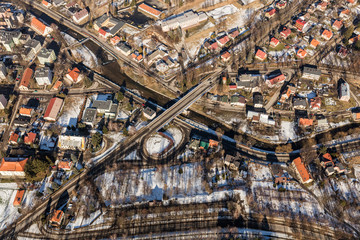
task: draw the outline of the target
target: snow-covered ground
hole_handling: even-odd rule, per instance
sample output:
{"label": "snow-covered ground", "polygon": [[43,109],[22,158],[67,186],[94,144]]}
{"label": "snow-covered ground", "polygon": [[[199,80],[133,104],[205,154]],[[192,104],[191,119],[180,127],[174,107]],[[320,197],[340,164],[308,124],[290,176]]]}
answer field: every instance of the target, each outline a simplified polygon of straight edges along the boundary
{"label": "snow-covered ground", "polygon": [[293,140],[297,138],[297,136],[295,132],[295,127],[294,122],[282,121],[281,122],[281,136],[282,140]]}
{"label": "snow-covered ground", "polygon": [[[97,58],[95,54],[90,50],[86,47],[81,45],[75,49],[71,49],[72,54],[77,58],[81,58],[82,61],[81,62],[86,66],[90,68],[94,68],[94,67],[98,66]],[[61,33],[63,36],[66,42],[70,45],[77,43],[78,41],[74,38],[68,34],[64,33]]]}
{"label": "snow-covered ground", "polygon": [[53,149],[56,145],[57,138],[53,137],[46,136],[44,132],[42,132],[40,139],[40,148],[41,150],[45,150],[49,151]]}
{"label": "snow-covered ground", "polygon": [[85,218],[82,216],[77,216],[74,222],[69,222],[67,226],[66,225],[66,229],[70,229],[72,230],[74,229],[83,227],[88,226],[102,214],[101,211],[102,210],[98,210],[92,213],[91,213],[89,218]]}
{"label": "snow-covered ground", "polygon": [[330,52],[326,57],[321,60],[321,63],[329,65],[333,65],[335,66],[348,68],[349,67],[349,63],[345,60],[344,60],[337,56],[336,52]]}
{"label": "snow-covered ground", "polygon": [[66,101],[63,113],[62,113],[57,122],[59,125],[64,127],[71,126],[75,126],[76,128],[77,123],[77,119],[80,113],[82,104],[84,103],[84,98],[80,97],[67,97]]}
{"label": "snow-covered ground", "polygon": [[269,166],[267,164],[261,165],[263,164],[253,163],[249,163],[248,168],[248,173],[253,181],[272,181],[272,174],[271,174]]}
{"label": "snow-covered ground", "polygon": [[7,225],[12,223],[20,214],[17,209],[17,208],[13,206],[13,202],[15,198],[17,191],[18,188],[16,183],[1,183],[0,186],[0,230],[4,229]]}
{"label": "snow-covered ground", "polygon": [[207,14],[217,20],[227,15],[233,14],[239,11],[234,5],[230,4],[231,5],[226,5],[222,7],[216,8],[216,9],[209,12]]}
{"label": "snow-covered ground", "polygon": [[169,146],[170,142],[169,140],[162,136],[158,134],[156,134],[152,136],[146,141],[146,148],[149,154],[151,155],[155,154],[159,154],[161,153]]}

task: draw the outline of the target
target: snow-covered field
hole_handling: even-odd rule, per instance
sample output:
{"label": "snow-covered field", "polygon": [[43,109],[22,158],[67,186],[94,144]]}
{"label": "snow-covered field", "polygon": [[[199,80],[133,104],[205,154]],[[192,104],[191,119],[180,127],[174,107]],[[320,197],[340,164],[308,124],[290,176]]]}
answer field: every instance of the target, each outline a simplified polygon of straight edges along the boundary
{"label": "snow-covered field", "polygon": [[209,12],[207,14],[217,20],[224,16],[236,13],[238,11],[240,11],[234,5],[230,4],[231,5],[226,5],[222,7],[216,8],[216,9]]}
{"label": "snow-covered field", "polygon": [[254,163],[250,163],[248,166],[248,173],[253,181],[272,181],[272,174],[271,174],[269,166],[264,164],[265,165]]}
{"label": "snow-covered field", "polygon": [[[96,55],[90,50],[86,47],[81,45],[75,49],[71,49],[72,54],[77,58],[81,58],[82,61],[81,62],[86,66],[90,68],[93,68],[97,66],[98,64]],[[64,33],[61,33],[63,36],[66,42],[70,45],[77,43],[78,41],[74,38],[68,34]]]}
{"label": "snow-covered field", "polygon": [[83,227],[88,226],[94,222],[102,213],[101,214],[101,210],[94,211],[96,212],[91,213],[89,218],[85,218],[82,216],[81,215],[76,217],[76,220],[73,222],[69,222],[69,223],[66,227],[66,229],[70,229],[72,230],[74,229]]}
{"label": "snow-covered field", "polygon": [[150,155],[155,154],[159,154],[161,153],[169,146],[170,142],[169,140],[165,138],[158,134],[156,134],[152,136],[146,141],[146,148],[148,152]]}
{"label": "snow-covered field", "polygon": [[77,123],[77,119],[80,113],[82,104],[84,103],[84,98],[80,97],[67,97],[66,101],[63,113],[62,113],[57,122],[60,126],[64,127],[71,126],[75,126],[76,128]]}
{"label": "snow-covered field", "polygon": [[281,122],[281,136],[282,140],[293,140],[297,138],[297,136],[295,132],[295,127],[294,122],[282,121]]}

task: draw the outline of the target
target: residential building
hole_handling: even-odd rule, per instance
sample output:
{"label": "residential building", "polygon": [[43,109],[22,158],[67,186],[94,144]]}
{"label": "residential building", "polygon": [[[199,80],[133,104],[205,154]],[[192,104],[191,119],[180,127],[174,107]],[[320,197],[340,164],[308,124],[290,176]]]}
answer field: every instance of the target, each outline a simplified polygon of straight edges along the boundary
{"label": "residential building", "polygon": [[275,121],[267,114],[265,114],[261,113],[259,117],[259,122],[265,125],[274,126],[275,126]]}
{"label": "residential building", "polygon": [[306,50],[302,49],[303,48],[299,48],[297,51],[297,56],[302,59],[306,57],[307,55],[307,54]]}
{"label": "residential building", "polygon": [[109,32],[102,28],[101,27],[98,31],[99,36],[105,39],[108,39],[106,38],[111,37],[111,34]]}
{"label": "residential building", "polygon": [[8,101],[7,100],[3,94],[0,94],[0,109],[5,109],[7,105]]}
{"label": "residential building", "polygon": [[89,126],[93,127],[94,123],[96,119],[97,111],[95,108],[86,108],[83,115],[82,120],[82,122]]}
{"label": "residential building", "polygon": [[313,119],[305,118],[299,118],[298,121],[298,125],[301,127],[305,127],[303,128],[309,127],[313,125]]}
{"label": "residential building", "polygon": [[310,99],[310,108],[313,110],[320,110],[321,106],[321,99],[320,97],[317,97]]}
{"label": "residential building", "polygon": [[345,172],[345,168],[342,163],[336,163],[334,169],[334,170],[340,174]]}
{"label": "residential building", "polygon": [[232,32],[228,32],[228,34],[229,38],[233,40],[240,35],[240,33],[238,29],[236,28],[237,29],[230,31]]}
{"label": "residential building", "polygon": [[202,12],[200,13],[196,13],[191,10],[185,12],[168,18],[163,20],[161,23],[162,31],[167,32],[171,30],[176,29],[180,27],[181,29],[185,30],[189,28],[194,27],[207,20],[208,18],[206,14]]}
{"label": "residential building", "polygon": [[72,70],[68,69],[68,72],[65,77],[73,83],[77,83],[81,81],[83,78],[83,76],[80,71],[77,67],[73,68]]}
{"label": "residential building", "polygon": [[39,51],[40,51],[41,47],[41,43],[38,41],[34,39],[31,39],[24,44],[24,49],[21,55],[24,59],[24,60],[28,61],[32,60]]}
{"label": "residential building", "polygon": [[305,98],[295,97],[297,98],[293,98],[293,105],[294,109],[306,109],[307,105],[306,99]]}
{"label": "residential building", "polygon": [[116,45],[121,41],[120,37],[119,36],[115,36],[110,39],[111,44],[115,46]]}
{"label": "residential building", "polygon": [[326,40],[328,41],[329,40],[332,38],[333,34],[331,30],[324,29],[321,34],[321,37]]}
{"label": "residential building", "polygon": [[26,68],[26,69],[23,74],[19,85],[19,89],[22,90],[28,90],[28,89],[30,82],[31,79],[33,74],[33,70],[30,68]]}
{"label": "residential building", "polygon": [[47,8],[49,8],[52,4],[50,2],[46,0],[42,0],[42,5],[46,7]]}
{"label": "residential building", "polygon": [[281,0],[277,2],[276,3],[276,7],[279,9],[283,9],[287,6],[287,2],[285,0]]}
{"label": "residential building", "polygon": [[350,99],[350,87],[348,83],[342,79],[340,79],[338,83],[338,88],[339,100],[344,101],[349,101]]}
{"label": "residential building", "polygon": [[33,108],[21,107],[19,110],[19,114],[20,116],[31,117],[34,112],[34,109]]}
{"label": "residential building", "polygon": [[280,33],[281,37],[285,39],[287,39],[288,35],[289,37],[291,33],[291,29],[289,28],[284,27],[284,28]]}
{"label": "residential building", "polygon": [[216,40],[219,46],[221,47],[228,43],[230,40],[230,39],[227,35],[223,35],[223,36],[218,37]]}
{"label": "residential building", "polygon": [[75,13],[72,17],[73,21],[77,24],[81,24],[87,22],[89,15],[89,14],[85,7],[84,9],[81,10]]}
{"label": "residential building", "polygon": [[20,207],[22,204],[23,199],[25,192],[26,191],[22,189],[18,189],[17,191],[13,202],[13,206],[16,207]]}
{"label": "residential building", "polygon": [[5,65],[1,60],[0,63],[0,79],[5,79],[7,76],[7,69]]}
{"label": "residential building", "polygon": [[262,108],[263,106],[263,97],[261,93],[260,92],[256,92],[254,93],[253,94],[253,103],[255,108]]}
{"label": "residential building", "polygon": [[347,47],[346,49],[344,46],[340,46],[338,50],[338,51],[337,55],[341,58],[343,59],[347,57],[348,53]]}
{"label": "residential building", "polygon": [[336,30],[337,31],[339,31],[343,26],[343,21],[341,20],[335,20],[332,25],[332,28]]}
{"label": "residential building", "polygon": [[271,88],[275,86],[276,84],[284,82],[286,78],[283,74],[281,74],[279,75],[270,77],[264,82],[268,85],[267,86]]}
{"label": "residential building", "polygon": [[37,134],[34,132],[30,132],[26,134],[24,138],[24,143],[29,145],[34,143],[35,142],[37,138]]}
{"label": "residential building", "polygon": [[279,45],[280,41],[274,37],[272,38],[271,38],[270,42],[270,46],[273,48],[275,48]]}
{"label": "residential building", "polygon": [[60,227],[62,221],[64,217],[64,212],[61,210],[54,210],[51,217],[50,222],[51,225],[55,227]]}
{"label": "residential building", "polygon": [[9,139],[8,143],[11,144],[15,145],[18,144],[19,138],[20,140],[20,137],[18,133],[13,132],[10,136]]}
{"label": "residential building", "polygon": [[[227,51],[226,51],[222,54],[221,55],[221,60],[224,62],[226,62],[230,60],[231,58],[231,54]],[[236,89],[236,85],[235,83],[235,87]]]}
{"label": "residential building", "polygon": [[258,86],[258,85],[260,81],[260,75],[258,74],[243,74],[239,75],[236,82],[238,90],[239,89],[251,90],[255,87]]}
{"label": "residential building", "polygon": [[45,24],[35,17],[33,17],[31,21],[31,27],[39,34],[45,36],[51,33],[52,31],[53,30],[49,27],[45,25]]}
{"label": "residential building", "polygon": [[143,61],[143,55],[137,52],[135,52],[131,54],[131,57],[134,61],[139,62]]}
{"label": "residential building", "polygon": [[145,3],[141,3],[138,7],[138,9],[139,11],[151,16],[155,18],[155,19],[159,19],[162,13],[162,12],[157,9],[156,9]]}
{"label": "residential building", "polygon": [[143,113],[146,118],[150,120],[154,119],[156,116],[156,111],[150,107],[148,106],[144,108]]}
{"label": "residential building", "polygon": [[276,12],[276,9],[274,8],[271,9],[265,12],[265,17],[269,18],[269,19],[275,16]]}
{"label": "residential building", "polygon": [[58,166],[57,164],[59,170],[62,170],[67,171],[71,170],[72,164],[73,166],[72,161],[66,160],[61,160],[60,162],[59,160]]}
{"label": "residential building", "polygon": [[319,80],[321,76],[321,70],[316,68],[317,67],[304,67],[303,70],[302,78],[314,80]]}
{"label": "residential building", "polygon": [[25,177],[25,171],[24,173],[25,166],[28,160],[28,158],[2,158],[0,166],[0,174],[1,176],[12,177]]}
{"label": "residential building", "polygon": [[38,56],[37,56],[40,63],[40,64],[44,65],[47,64],[51,64],[56,60],[56,56],[54,50],[52,49],[48,49],[42,48],[38,54]]}
{"label": "residential building", "polygon": [[328,3],[324,1],[319,3],[318,3],[316,7],[317,9],[321,11],[325,11],[327,7]]}
{"label": "residential building", "polygon": [[115,46],[115,50],[116,49],[122,53],[126,56],[129,56],[131,52],[131,50],[132,50],[130,46],[129,46],[124,42],[120,42]]}
{"label": "residential building", "polygon": [[301,19],[297,19],[295,23],[295,27],[299,30],[298,31],[302,32],[306,31],[306,30],[308,26],[308,22],[305,22],[307,21]]}
{"label": "residential building", "polygon": [[86,148],[86,138],[81,136],[76,136],[60,135],[58,141],[58,148],[62,150],[67,150],[69,149],[74,150],[79,150],[84,151]]}
{"label": "residential building", "polygon": [[63,83],[62,81],[58,80],[57,80],[53,86],[52,89],[57,90],[58,90],[62,87]]}
{"label": "residential building", "polygon": [[341,10],[341,11],[339,15],[339,17],[346,21],[347,20],[351,17],[350,16],[351,13],[349,9],[345,9]]}
{"label": "residential building", "polygon": [[103,114],[104,114],[105,117],[110,118],[115,118],[115,117],[117,113],[117,109],[118,105],[113,103],[113,101],[111,100],[95,100],[92,105],[92,108],[96,108],[97,112]]}
{"label": "residential building", "polygon": [[319,45],[319,41],[314,38],[312,38],[310,42],[310,47],[315,48]]}
{"label": "residential building", "polygon": [[295,159],[294,159],[292,163],[292,167],[293,166],[295,170],[297,175],[299,178],[301,182],[301,183],[305,184],[307,183],[311,183],[313,180],[305,166],[305,165],[300,157],[299,157]]}
{"label": "residential building", "polygon": [[38,85],[42,86],[45,85],[51,85],[52,81],[52,73],[50,69],[51,68],[45,67],[44,68],[40,68],[35,71],[35,79]]}
{"label": "residential building", "polygon": [[63,106],[63,99],[55,97],[51,99],[48,105],[44,115],[44,119],[47,121],[56,121],[57,116],[61,110]]}
{"label": "residential building", "polygon": [[10,36],[6,36],[6,38],[2,40],[3,45],[6,50],[7,51],[12,52],[15,45],[15,44]]}
{"label": "residential building", "polygon": [[255,59],[256,58],[261,61],[264,61],[267,57],[267,52],[266,54],[263,50],[259,49],[258,49],[255,55]]}

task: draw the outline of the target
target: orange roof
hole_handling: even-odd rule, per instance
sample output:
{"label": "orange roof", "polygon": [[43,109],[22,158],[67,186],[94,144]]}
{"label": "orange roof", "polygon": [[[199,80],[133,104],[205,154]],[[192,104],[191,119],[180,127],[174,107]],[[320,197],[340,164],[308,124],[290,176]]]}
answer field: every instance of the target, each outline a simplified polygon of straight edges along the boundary
{"label": "orange roof", "polygon": [[24,72],[22,76],[22,78],[20,82],[20,85],[18,86],[23,86],[28,87],[30,82],[30,80],[33,74],[33,70],[29,68],[27,68]]}
{"label": "orange roof", "polygon": [[298,172],[301,177],[303,182],[306,182],[311,179],[311,177],[305,166],[302,162],[301,158],[299,157],[295,159],[294,160],[293,162]]}
{"label": "orange roof", "polygon": [[212,139],[209,139],[209,147],[217,147],[219,143],[219,142]]}
{"label": "orange roof", "polygon": [[276,13],[276,9],[274,8],[270,10],[265,13],[268,14],[270,16],[274,15]]}
{"label": "orange roof", "polygon": [[322,157],[327,160],[329,161],[333,161],[333,160],[330,154],[329,153],[325,153]]}
{"label": "orange roof", "polygon": [[333,33],[329,30],[325,29],[322,33],[322,37],[327,38],[325,39],[330,39],[333,35]]}
{"label": "orange roof", "polygon": [[217,40],[223,45],[230,41],[229,37],[226,35],[222,37]]}
{"label": "orange roof", "polygon": [[22,158],[24,159],[18,158],[3,158],[1,163],[0,166],[0,172],[3,171],[10,171],[23,172],[27,161],[28,161],[28,158]]}
{"label": "orange roof", "polygon": [[314,47],[315,49],[319,43],[319,41],[314,38],[313,38],[310,43],[310,45]]}
{"label": "orange roof", "polygon": [[210,47],[212,50],[216,50],[218,48],[218,44],[219,43],[215,42],[211,44]]}
{"label": "orange roof", "polygon": [[156,16],[159,17],[161,13],[162,12],[150,6],[145,3],[143,3],[141,4],[137,7],[144,11],[151,14]]}
{"label": "orange roof", "polygon": [[350,3],[354,3],[356,1],[354,0],[346,0]]}
{"label": "orange roof", "polygon": [[284,28],[282,32],[281,33],[282,36],[286,39],[291,33],[291,29],[289,28]]}
{"label": "orange roof", "polygon": [[334,28],[338,30],[343,26],[343,24],[342,20],[337,20],[333,23],[332,27],[333,25],[333,29]]}
{"label": "orange roof", "polygon": [[110,40],[113,45],[115,45],[120,42],[120,37],[118,36],[113,36],[115,37],[111,38],[111,40]]}
{"label": "orange roof", "polygon": [[139,62],[143,57],[140,53],[136,58]]}
{"label": "orange roof", "polygon": [[341,11],[341,14],[349,15],[350,14],[350,10],[348,9],[343,9],[345,10]]}
{"label": "orange roof", "polygon": [[304,50],[300,48],[297,52],[297,56],[301,58],[304,58],[307,54],[308,53]]}
{"label": "orange roof", "polygon": [[64,214],[65,213],[61,210],[54,210],[53,214],[50,221],[55,223],[60,224],[63,216]]}
{"label": "orange roof", "polygon": [[18,134],[14,132],[13,132],[10,137],[9,140],[9,142],[17,142],[19,138],[19,134]]}
{"label": "orange roof", "polygon": [[105,36],[106,36],[107,32],[102,28],[101,27],[98,31],[99,34]]}
{"label": "orange roof", "polygon": [[32,110],[34,109],[22,107],[21,109],[20,107],[19,113],[20,115],[24,115],[31,116]]}
{"label": "orange roof", "polygon": [[225,60],[230,58],[231,56],[231,54],[227,51],[225,52],[221,55],[221,59],[222,58]]}
{"label": "orange roof", "polygon": [[62,81],[59,80],[54,84],[53,89],[58,90],[61,85],[62,87]]}
{"label": "orange roof", "polygon": [[271,84],[273,85],[278,83],[284,81],[286,77],[284,76],[286,75],[281,74],[279,75],[274,77],[270,79],[268,79]]}
{"label": "orange roof", "polygon": [[42,2],[43,5],[48,6],[49,4],[50,3],[44,0]]}
{"label": "orange roof", "polygon": [[256,56],[261,59],[263,60],[266,59],[267,55],[265,52],[259,49],[258,49],[256,53]]}
{"label": "orange roof", "polygon": [[13,206],[15,207],[20,206],[25,192],[25,190],[19,190],[21,189],[17,190],[17,192],[15,198],[13,202]]}
{"label": "orange roof", "polygon": [[71,168],[72,163],[69,161],[61,161],[58,163],[58,167],[59,169],[70,170]]}
{"label": "orange roof", "polygon": [[46,27],[47,26],[35,17],[33,17],[31,21],[31,26],[38,31],[43,34],[44,34]]}
{"label": "orange roof", "polygon": [[24,138],[24,143],[26,144],[30,144],[34,142],[36,138],[37,134],[33,132],[29,132]]}
{"label": "orange roof", "polygon": [[326,2],[322,2],[317,5],[322,9],[325,10],[328,4]]}
{"label": "orange roof", "polygon": [[356,119],[360,119],[360,113],[356,113]]}
{"label": "orange roof", "polygon": [[273,37],[273,39],[272,37],[270,43],[274,45],[275,46],[277,46],[279,44],[279,40]]}
{"label": "orange roof", "polygon": [[76,67],[72,69],[73,70],[68,69],[68,74],[73,81],[75,82],[77,81],[80,74],[80,70]]}
{"label": "orange roof", "polygon": [[299,125],[302,126],[309,126],[313,125],[313,119],[301,118],[299,120]]}

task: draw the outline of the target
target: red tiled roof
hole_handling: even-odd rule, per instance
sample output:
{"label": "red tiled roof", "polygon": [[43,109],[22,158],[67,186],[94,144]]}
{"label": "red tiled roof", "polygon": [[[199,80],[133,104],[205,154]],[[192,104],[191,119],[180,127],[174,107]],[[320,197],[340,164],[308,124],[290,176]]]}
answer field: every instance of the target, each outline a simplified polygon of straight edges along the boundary
{"label": "red tiled roof", "polygon": [[297,52],[297,56],[301,58],[304,58],[307,54],[308,53],[304,50],[300,48],[299,48]]}
{"label": "red tiled roof", "polygon": [[13,206],[15,207],[20,206],[25,192],[25,190],[19,190],[21,189],[17,190],[17,192],[15,198],[13,202]]}
{"label": "red tiled roof", "polygon": [[24,137],[24,143],[26,144],[30,144],[34,142],[36,138],[37,134],[33,132],[29,132],[27,135],[27,136]]}
{"label": "red tiled roof", "polygon": [[329,153],[325,153],[322,157],[327,160],[329,161],[333,161],[333,160],[330,154]]}
{"label": "red tiled roof", "polygon": [[298,30],[302,31],[302,30],[306,23],[305,21],[301,19],[297,19],[295,25],[298,29]]}
{"label": "red tiled roof", "polygon": [[274,8],[270,10],[265,13],[268,14],[270,16],[274,15],[276,13],[276,9]]}
{"label": "red tiled roof", "polygon": [[270,79],[268,79],[272,85],[274,85],[285,80],[285,76],[282,74],[277,76],[276,76]]}
{"label": "red tiled roof", "polygon": [[48,105],[44,115],[44,118],[49,118],[51,120],[55,120],[55,119],[61,108],[63,103],[63,99],[55,97],[51,99]]}
{"label": "red tiled roof", "polygon": [[22,76],[22,78],[20,82],[20,85],[18,86],[23,86],[28,87],[30,82],[30,80],[33,74],[33,70],[29,68],[27,68],[24,72]]}
{"label": "red tiled roof", "polygon": [[99,28],[98,33],[103,36],[106,36],[107,32],[102,28]]}
{"label": "red tiled roof", "polygon": [[33,17],[31,21],[31,26],[42,34],[44,34],[46,27],[47,26],[35,17]]}
{"label": "red tiled roof", "polygon": [[241,33],[237,30],[234,31],[229,34],[232,38],[238,37],[237,36]]}
{"label": "red tiled roof", "polygon": [[78,79],[80,74],[80,70],[76,67],[72,69],[73,70],[68,69],[68,74],[73,81],[76,82],[77,82]]}
{"label": "red tiled roof", "polygon": [[22,159],[16,159],[19,161],[16,161],[12,159],[11,160],[3,158],[1,163],[0,166],[0,172],[3,171],[10,171],[23,172],[24,170],[24,168],[28,160],[28,158]]}
{"label": "red tiled roof", "polygon": [[261,59],[263,60],[266,59],[267,55],[265,52],[259,49],[258,49],[256,53],[256,56]]}
{"label": "red tiled roof", "polygon": [[58,90],[61,85],[62,87],[62,81],[59,80],[54,84],[53,89]]}
{"label": "red tiled roof", "polygon": [[343,24],[342,20],[337,20],[333,23],[332,27],[338,30],[342,28],[341,27],[343,26]]}
{"label": "red tiled roof", "polygon": [[316,98],[312,98],[310,101],[310,104],[311,108],[316,109],[316,108],[320,109],[321,105],[321,99],[318,97],[314,97]]}
{"label": "red tiled roof", "polygon": [[58,164],[58,168],[61,169],[66,170],[70,170],[71,168],[71,164],[73,164],[69,161],[60,161]]}
{"label": "red tiled roof", "polygon": [[299,125],[302,126],[312,126],[313,124],[313,119],[301,118],[299,120]]}
{"label": "red tiled roof", "polygon": [[289,28],[287,28],[285,29],[281,32],[281,34],[285,39],[291,34],[291,29]]}
{"label": "red tiled roof", "polygon": [[329,30],[325,29],[322,33],[322,37],[327,38],[325,39],[330,39],[333,35],[333,33]]}
{"label": "red tiled roof", "polygon": [[22,115],[31,116],[32,110],[34,109],[28,108],[22,107],[21,109],[20,107],[19,114]]}
{"label": "red tiled roof", "polygon": [[120,42],[120,37],[118,36],[114,36],[114,37],[110,39],[111,43],[114,45],[115,45]]}
{"label": "red tiled roof", "polygon": [[83,9],[75,13],[74,16],[77,20],[79,20],[85,16],[88,15],[88,10],[87,12],[86,8]]}
{"label": "red tiled roof", "polygon": [[218,44],[219,43],[215,42],[210,45],[210,49],[215,50],[218,48]]}
{"label": "red tiled roof", "polygon": [[19,134],[18,134],[14,132],[10,135],[9,142],[9,143],[13,142],[17,142],[19,138]]}
{"label": "red tiled roof", "polygon": [[311,179],[311,177],[305,166],[300,157],[299,157],[295,159],[294,160],[293,162],[298,172],[301,177],[303,182],[306,182]]}
{"label": "red tiled roof", "polygon": [[48,6],[49,4],[50,3],[44,0],[42,2],[42,3],[44,6]]}
{"label": "red tiled roof", "polygon": [[318,46],[319,42],[319,41],[314,38],[313,38],[310,43],[310,45],[314,47],[315,48]]}
{"label": "red tiled roof", "polygon": [[61,223],[62,218],[64,214],[65,213],[61,210],[54,210],[54,211],[51,218],[51,222],[53,222],[59,224]]}
{"label": "red tiled roof", "polygon": [[222,58],[225,60],[230,58],[231,56],[231,54],[227,51],[225,52],[221,55],[221,59]]}
{"label": "red tiled roof", "polygon": [[161,13],[162,12],[150,6],[145,3],[143,3],[141,4],[137,7],[144,11],[151,14],[156,16],[159,17]]}
{"label": "red tiled roof", "polygon": [[230,41],[229,37],[226,35],[222,37],[217,40],[223,45]]}
{"label": "red tiled roof", "polygon": [[277,46],[279,44],[279,40],[274,37],[270,39],[272,40],[269,42],[275,46]]}

